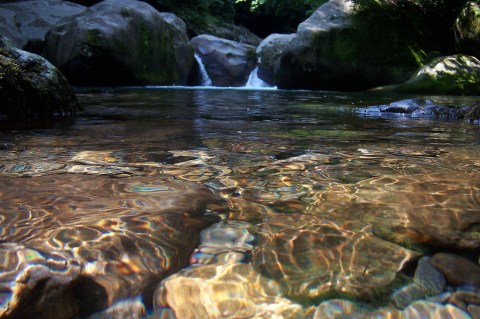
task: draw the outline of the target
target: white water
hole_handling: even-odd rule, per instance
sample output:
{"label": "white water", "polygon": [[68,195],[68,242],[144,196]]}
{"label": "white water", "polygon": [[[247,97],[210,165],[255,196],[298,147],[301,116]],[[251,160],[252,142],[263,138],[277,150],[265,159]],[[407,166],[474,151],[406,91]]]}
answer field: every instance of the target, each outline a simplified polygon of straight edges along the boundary
{"label": "white water", "polygon": [[200,72],[202,78],[202,82],[201,85],[204,86],[212,86],[212,82],[209,76],[201,59],[200,56],[195,53],[194,56],[199,66]]}
{"label": "white water", "polygon": [[250,74],[247,82],[246,85],[247,88],[265,88],[272,87],[258,77],[258,67],[256,67]]}

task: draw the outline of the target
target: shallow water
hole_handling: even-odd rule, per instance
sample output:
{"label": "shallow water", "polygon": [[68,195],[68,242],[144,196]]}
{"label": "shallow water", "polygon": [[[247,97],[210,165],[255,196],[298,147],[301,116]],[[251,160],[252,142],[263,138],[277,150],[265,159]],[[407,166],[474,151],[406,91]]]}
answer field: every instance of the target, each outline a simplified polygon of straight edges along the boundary
{"label": "shallow water", "polygon": [[[87,110],[76,119],[27,130],[6,129],[0,133],[0,220],[1,294],[3,316],[84,317],[102,311],[107,318],[322,318],[336,311],[350,318],[362,318],[376,311],[384,316],[422,317],[422,311],[456,313],[437,299],[420,310],[408,308],[412,315],[399,314],[392,295],[412,282],[418,258],[441,252],[455,253],[476,261],[480,254],[480,126],[461,121],[399,115],[367,116],[354,112],[356,108],[396,101],[406,96],[384,96],[376,94],[168,88],[81,89],[77,96]],[[474,102],[476,98],[424,97],[458,106]],[[440,291],[415,297],[411,303],[460,289],[449,284]],[[352,310],[346,300],[354,300],[367,314]],[[61,300],[54,303],[40,299],[41,295]],[[25,300],[37,306],[24,308]]]}

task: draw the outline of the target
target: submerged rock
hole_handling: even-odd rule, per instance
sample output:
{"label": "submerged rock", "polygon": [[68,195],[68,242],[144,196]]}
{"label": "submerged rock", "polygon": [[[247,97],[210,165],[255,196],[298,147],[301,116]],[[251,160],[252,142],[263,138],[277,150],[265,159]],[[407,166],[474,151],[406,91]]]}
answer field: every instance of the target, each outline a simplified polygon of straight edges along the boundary
{"label": "submerged rock", "polygon": [[200,57],[211,80],[214,86],[244,86],[247,82],[250,72],[254,69],[256,57],[255,54],[255,47],[245,44],[208,35],[201,35],[192,39],[190,43],[194,47],[195,51]]}
{"label": "submerged rock", "polygon": [[78,103],[74,94],[68,82],[56,68],[43,58],[37,55],[17,49],[5,37],[0,37],[0,115],[7,116],[11,118],[34,118],[58,115],[63,115],[72,114],[82,109]]}
{"label": "submerged rock", "polygon": [[356,232],[347,230],[332,222],[312,216],[291,214],[287,215],[276,214],[271,216],[265,226],[258,230],[259,244],[253,249],[253,265],[263,274],[278,281],[282,286],[286,294],[292,298],[299,300],[311,300],[326,299],[331,296],[342,294],[353,298],[370,300],[380,298],[395,286],[398,272],[402,269],[404,264],[417,256],[417,254],[402,247],[380,239],[371,234],[368,229]]}
{"label": "submerged rock", "polygon": [[436,58],[433,61],[422,67],[406,82],[399,84],[381,87],[374,89],[377,91],[412,93],[448,94],[476,95],[480,94],[480,60],[472,56],[462,55],[456,55]]}
{"label": "submerged rock", "polygon": [[307,318],[302,307],[284,298],[280,288],[276,282],[262,276],[249,264],[234,263],[219,265],[197,265],[191,266],[165,279],[157,290],[155,300],[156,314],[159,316],[169,308],[175,314],[175,318],[189,319],[204,318],[214,319],[229,318],[247,318],[256,319],[267,318],[290,319],[302,319]]}
{"label": "submerged rock", "polygon": [[98,85],[155,84],[161,85],[168,84],[186,85],[190,70],[193,65],[193,51],[189,45],[185,23],[173,14],[167,13],[160,13],[148,4],[138,1],[116,0],[106,0],[90,7],[83,13],[65,20],[58,26],[49,31],[46,36],[44,56],[62,71],[72,84],[89,86]]}
{"label": "submerged rock", "polygon": [[452,305],[445,305],[424,301],[419,301],[412,304],[402,311],[386,307],[373,311],[359,304],[347,300],[337,299],[322,302],[317,308],[313,318],[316,319],[331,318],[354,319],[368,319],[372,318],[381,319],[410,319],[425,318],[448,319],[454,318],[457,319],[471,319],[468,313]]}
{"label": "submerged rock", "polygon": [[41,53],[43,46],[45,34],[63,18],[72,16],[81,13],[88,8],[68,1],[56,0],[31,0],[29,1],[15,1],[4,3],[0,3],[0,33],[12,40],[15,45],[20,48],[37,53]]}
{"label": "submerged rock", "polygon": [[480,266],[465,258],[460,256],[446,253],[437,253],[430,259],[430,263],[437,269],[443,273],[450,284],[457,286],[471,286],[476,288],[480,288]]}
{"label": "submerged rock", "polygon": [[469,0],[461,11],[454,24],[455,38],[458,49],[462,52],[473,55],[480,59],[480,4]]}
{"label": "submerged rock", "polygon": [[[29,179],[22,189],[18,189],[14,178],[2,182],[2,210],[0,220],[2,242],[17,243],[2,246],[7,256],[1,258],[5,271],[0,279],[4,294],[11,300],[4,310],[10,313],[46,313],[57,307],[62,309],[51,312],[52,316],[42,315],[24,317],[61,318],[84,317],[113,306],[110,310],[97,316],[126,312],[129,308],[141,312],[143,308],[135,302],[130,305],[122,304],[122,300],[142,298],[147,306],[151,304],[153,289],[166,276],[188,265],[193,249],[197,246],[200,232],[219,219],[214,216],[204,214],[207,210],[221,203],[220,199],[195,183],[171,181],[167,178],[143,178],[107,179],[83,175],[59,174]],[[6,258],[19,252],[18,245],[28,247],[30,253],[21,258]],[[28,285],[18,284],[21,276],[25,277]],[[55,203],[51,202],[52,193],[56,194]],[[30,269],[38,269],[36,273],[29,273]],[[73,266],[72,275],[67,274]],[[47,269],[38,268],[44,264]],[[53,265],[48,264],[52,258]]]}

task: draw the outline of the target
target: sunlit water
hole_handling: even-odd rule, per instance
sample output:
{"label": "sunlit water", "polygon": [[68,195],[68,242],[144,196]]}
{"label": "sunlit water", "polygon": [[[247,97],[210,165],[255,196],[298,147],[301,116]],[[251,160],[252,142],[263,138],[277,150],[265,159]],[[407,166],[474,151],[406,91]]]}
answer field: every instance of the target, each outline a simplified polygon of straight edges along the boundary
{"label": "sunlit water", "polygon": [[[328,318],[340,313],[347,318],[426,318],[424,313],[439,313],[436,318],[469,318],[466,310],[434,296],[457,291],[460,285],[447,284],[433,292],[423,293],[400,307],[393,295],[412,283],[419,258],[445,251],[478,260],[480,243],[480,127],[463,121],[401,116],[363,116],[354,109],[394,101],[404,97],[344,93],[154,88],[81,90],[77,96],[87,111],[74,120],[28,130],[5,130],[0,133],[0,200],[1,316],[60,318],[86,317],[102,310],[105,318]],[[470,104],[474,98],[427,97],[455,105]],[[475,283],[464,289],[477,296]]]}

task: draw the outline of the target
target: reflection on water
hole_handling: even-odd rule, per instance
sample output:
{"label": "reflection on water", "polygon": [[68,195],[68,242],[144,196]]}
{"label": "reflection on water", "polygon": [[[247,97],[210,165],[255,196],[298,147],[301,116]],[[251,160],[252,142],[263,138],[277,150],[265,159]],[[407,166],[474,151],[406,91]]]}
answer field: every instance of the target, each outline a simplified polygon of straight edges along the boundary
{"label": "reflection on water", "polygon": [[[392,101],[396,98],[377,95],[274,91],[136,88],[79,92],[79,97],[87,112],[73,122],[38,129],[0,132],[0,226],[0,316],[18,318],[317,318],[421,318],[435,314],[435,318],[474,318],[480,311],[480,296],[476,280],[456,285],[455,273],[461,273],[466,262],[477,271],[480,246],[480,127],[462,122],[398,116],[364,117],[348,110]],[[465,263],[454,263],[442,274],[427,262],[418,262],[420,257],[440,252],[452,253]],[[474,103],[472,98],[429,97],[452,104]]]}

